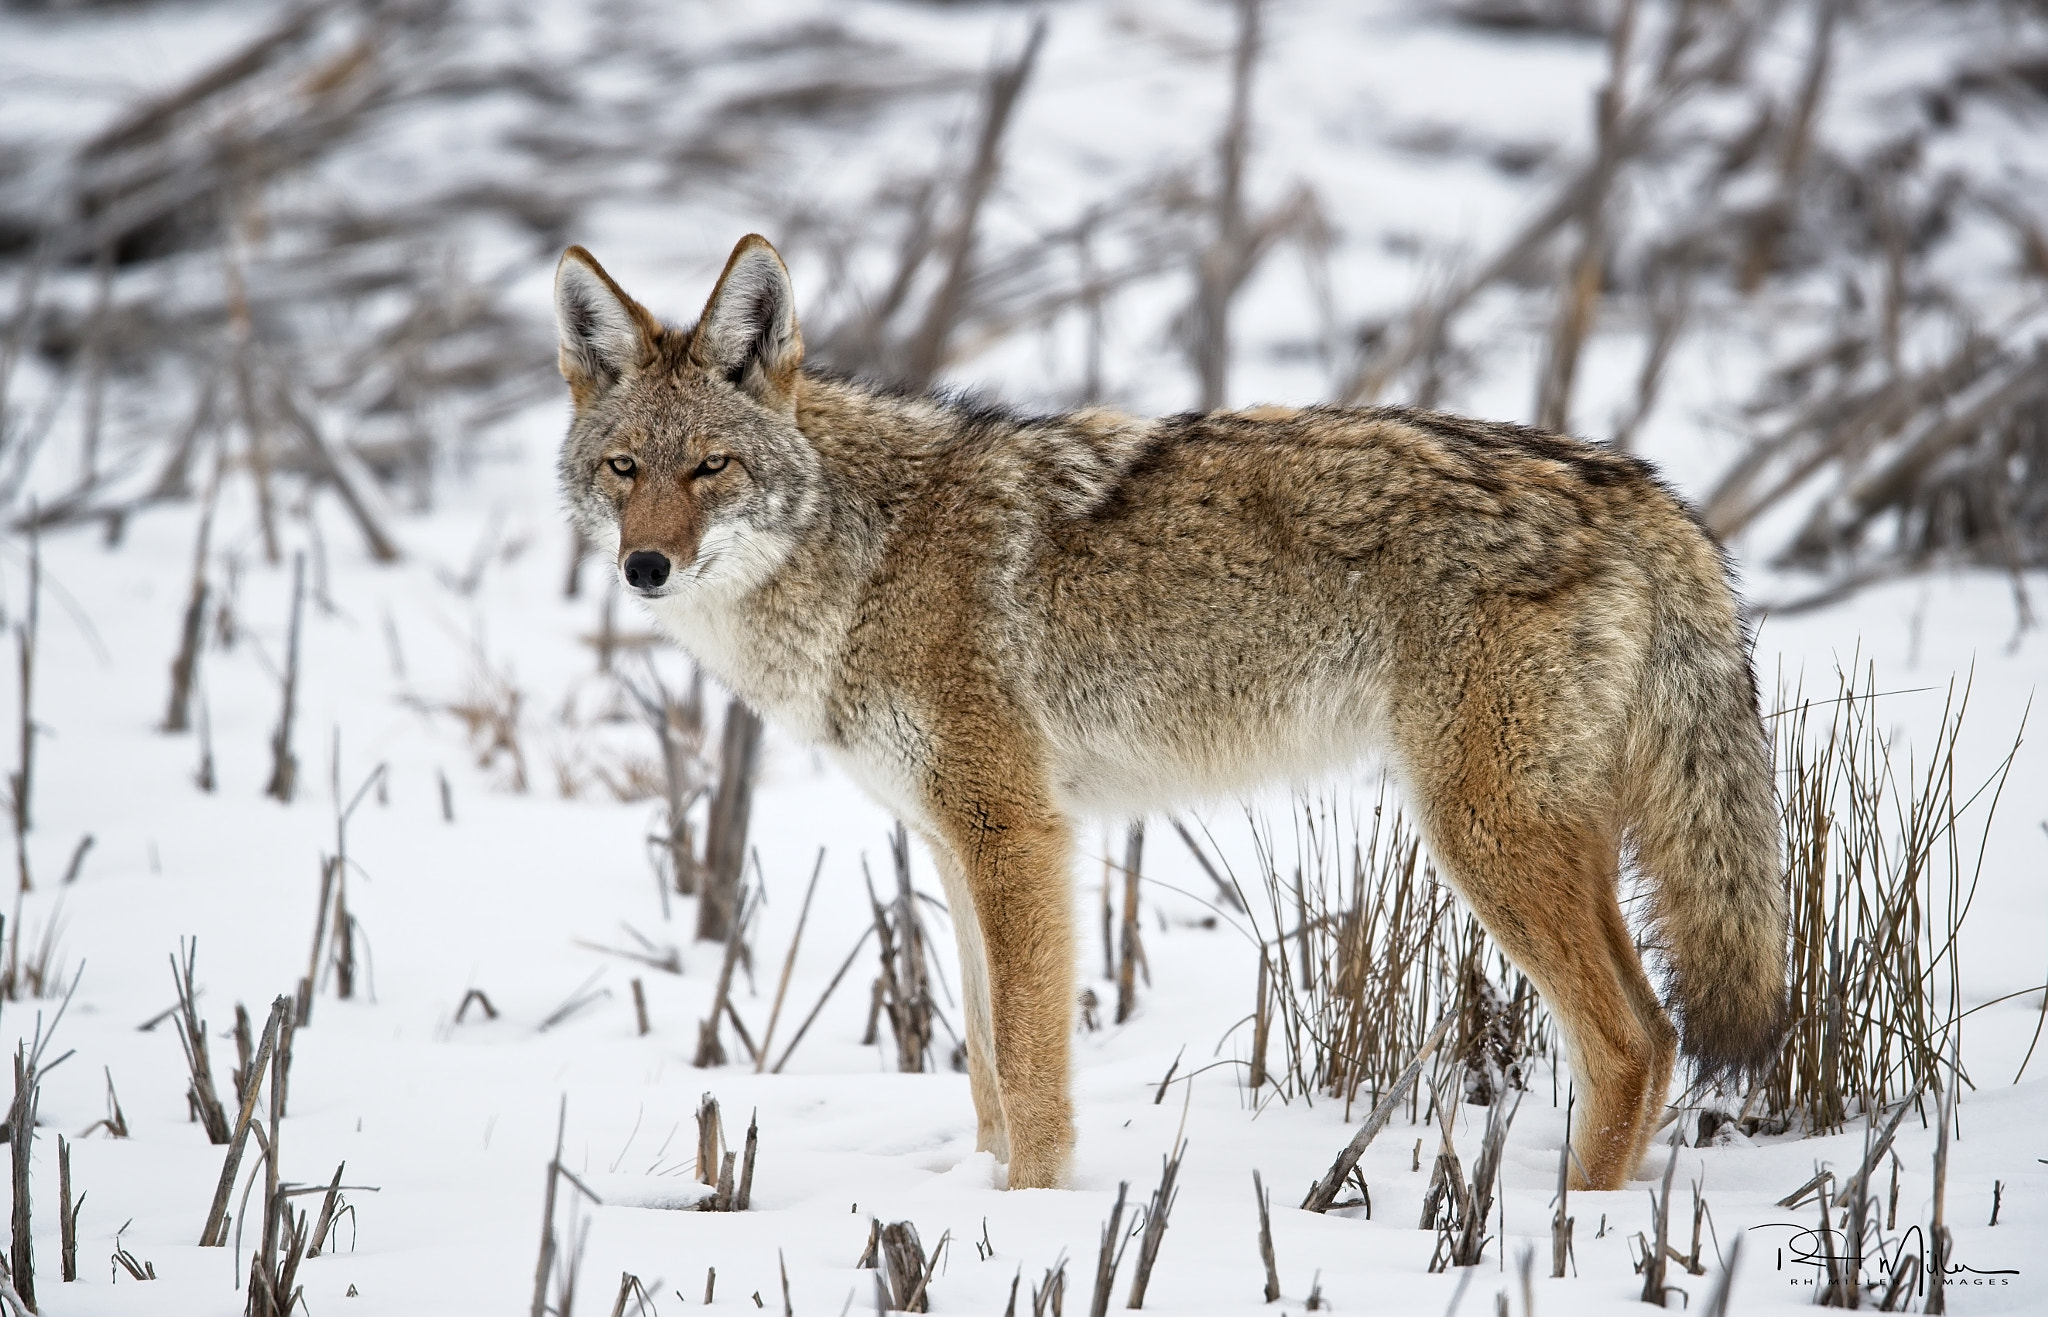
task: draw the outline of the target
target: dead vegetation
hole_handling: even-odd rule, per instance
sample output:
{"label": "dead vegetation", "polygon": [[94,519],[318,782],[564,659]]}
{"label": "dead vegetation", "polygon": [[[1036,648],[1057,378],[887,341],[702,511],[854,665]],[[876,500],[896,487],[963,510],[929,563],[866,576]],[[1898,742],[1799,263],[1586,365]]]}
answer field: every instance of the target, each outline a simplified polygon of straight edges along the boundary
{"label": "dead vegetation", "polygon": [[897,1070],[907,1073],[920,1073],[930,1069],[935,1023],[952,1031],[934,997],[933,986],[938,974],[937,952],[925,929],[919,903],[930,899],[915,891],[911,881],[908,835],[900,821],[889,839],[896,888],[887,904],[876,894],[873,879],[863,863],[879,950],[880,971],[874,982],[863,1045],[878,1045],[880,1022],[886,1020],[895,1049]]}
{"label": "dead vegetation", "polygon": [[1778,1060],[1743,1104],[1751,1128],[1833,1133],[1857,1115],[1873,1118],[1901,1101],[1922,1104],[1934,1093],[1962,1027],[1957,940],[1974,896],[1987,832],[2012,761],[2010,754],[1979,781],[1962,776],[1955,757],[1969,687],[1949,687],[1932,741],[1903,756],[1884,729],[1883,702],[1933,694],[1881,692],[1873,669],[1840,673],[1836,697],[1819,702],[1791,692],[1775,725],[1792,927],[1791,1015]]}
{"label": "dead vegetation", "polygon": [[[1434,1062],[1439,1076],[1447,1065],[1465,1075],[1462,1100],[1490,1105],[1502,1091],[1527,1087],[1527,1061],[1555,1053],[1548,1021],[1532,988],[1437,879],[1417,836],[1396,805],[1382,801],[1365,822],[1328,801],[1303,799],[1293,819],[1296,855],[1283,861],[1268,824],[1253,819],[1257,880],[1246,897],[1261,954],[1250,1029],[1247,1086],[1256,1098],[1268,1082],[1283,1100],[1324,1094],[1349,1105],[1415,1082],[1400,1079],[1416,1054],[1434,1050],[1433,1027],[1445,1015],[1455,1021],[1447,1051]],[[1411,1089],[1409,1118],[1423,1114]]]}
{"label": "dead vegetation", "polygon": [[885,1224],[874,1218],[867,1245],[856,1266],[875,1270],[875,1300],[878,1311],[921,1313],[931,1311],[927,1288],[950,1241],[950,1231],[943,1235],[927,1256],[914,1223],[907,1220]]}

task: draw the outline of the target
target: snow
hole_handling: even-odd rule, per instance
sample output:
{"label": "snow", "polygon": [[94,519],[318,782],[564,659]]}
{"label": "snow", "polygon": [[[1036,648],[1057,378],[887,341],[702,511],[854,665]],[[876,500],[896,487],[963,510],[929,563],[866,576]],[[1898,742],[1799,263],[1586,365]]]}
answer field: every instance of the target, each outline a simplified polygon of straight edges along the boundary
{"label": "snow", "polygon": [[[664,1311],[697,1306],[712,1266],[721,1307],[777,1307],[784,1264],[796,1313],[866,1310],[873,1281],[854,1266],[873,1218],[914,1220],[927,1246],[952,1235],[929,1294],[934,1312],[995,1313],[1065,1256],[1070,1307],[1086,1304],[1098,1234],[1120,1181],[1142,1202],[1182,1130],[1190,1150],[1147,1307],[1168,1314],[1260,1309],[1252,1170],[1271,1187],[1283,1312],[1300,1312],[1314,1284],[1338,1312],[1485,1312],[1533,1244],[1537,1312],[1637,1312],[1629,1240],[1650,1226],[1648,1187],[1576,1196],[1576,1274],[1548,1278],[1548,1219],[1565,1117],[1540,1069],[1508,1137],[1499,1241],[1471,1276],[1427,1274],[1434,1236],[1414,1228],[1434,1134],[1396,1122],[1364,1157],[1374,1212],[1294,1210],[1352,1128],[1336,1104],[1255,1100],[1228,1064],[1153,1096],[1166,1070],[1243,1057],[1257,954],[1233,919],[1205,929],[1207,882],[1169,833],[1148,848],[1148,987],[1132,1022],[1075,1036],[1079,1152],[1070,1189],[1003,1192],[993,1160],[978,1152],[964,1074],[898,1075],[888,1050],[860,1047],[869,962],[856,965],[780,1076],[690,1065],[719,966],[718,948],[689,942],[690,902],[664,903],[647,859],[654,804],[612,802],[587,769],[653,750],[644,727],[601,718],[614,697],[592,654],[599,602],[561,597],[564,543],[550,466],[564,407],[531,407],[443,485],[436,508],[397,519],[407,562],[375,566],[331,500],[315,501],[319,552],[301,647],[298,800],[265,798],[292,569],[263,562],[247,491],[232,483],[220,513],[217,562],[234,561],[236,643],[206,651],[203,684],[219,786],[198,789],[196,738],[158,733],[197,513],[181,505],[138,516],[115,549],[85,529],[46,538],[31,893],[7,924],[27,944],[51,927],[62,979],[81,973],[43,1093],[34,1159],[38,1285],[46,1314],[219,1314],[239,1307],[248,1254],[195,1246],[222,1157],[185,1114],[183,1059],[169,1024],[137,1030],[173,1001],[166,960],[193,937],[218,1085],[227,1090],[234,1004],[256,1016],[305,974],[322,857],[335,849],[335,811],[380,764],[386,776],[348,822],[349,904],[369,943],[372,972],[356,1000],[323,992],[297,1041],[281,1161],[286,1180],[323,1183],[344,1160],[355,1217],[300,1274],[311,1313],[506,1314],[530,1301],[546,1162],[566,1103],[565,1164],[593,1189],[580,1310],[606,1311],[621,1271],[643,1277]],[[1605,57],[1597,40],[1519,40],[1452,27],[1406,4],[1275,4],[1258,105],[1257,198],[1313,178],[1343,235],[1331,262],[1342,320],[1397,308],[1454,254],[1488,251],[1523,215],[1541,181],[1399,146],[1401,133],[1445,124],[1474,141],[1581,150]],[[2048,1305],[2048,1171],[2037,1156],[2048,1107],[2048,1056],[2012,1084],[2037,1023],[2048,965],[2048,749],[2022,744],[1987,849],[1961,960],[1969,1071],[1947,1186],[1958,1261],[1987,1272],[1950,1298],[1955,1312],[2025,1312]],[[1225,8],[1162,2],[1055,7],[1045,67],[1018,120],[1005,225],[1047,224],[1139,180],[1163,158],[1200,165],[1224,102]],[[1837,664],[1873,662],[1900,753],[1927,744],[1951,680],[1971,687],[1958,766],[1973,786],[2005,756],[2045,672],[2042,633],[2017,631],[2016,587],[2041,611],[2048,577],[1968,572],[1882,586],[1835,607],[1761,623],[1757,669],[1827,690]],[[959,139],[965,102],[939,95],[888,113],[854,143],[822,131],[782,141],[768,194],[704,186],[663,204],[638,185],[594,209],[585,240],[630,290],[673,319],[691,316],[734,237],[774,222],[786,195],[850,204],[890,171]],[[809,751],[771,734],[752,818],[768,898],[737,1008],[759,1030],[818,848],[827,858],[778,1035],[785,1042],[868,920],[860,863],[886,865],[888,817]],[[5,14],[8,109],[58,130],[103,121],[139,87],[171,83],[251,30],[236,6],[150,6],[144,19]],[[1811,1303],[1782,1197],[1821,1164],[1853,1167],[1865,1135],[1851,1131],[1677,1151],[1676,1184],[1701,1184],[1719,1248],[1749,1232],[1730,1312],[1757,1315]],[[939,68],[971,69],[1022,40],[1023,16],[1003,6],[678,6],[704,49],[823,13]],[[1683,348],[1646,447],[1690,493],[1702,493],[1733,447],[1717,430],[1762,355],[1757,344],[1709,339]],[[1109,380],[1116,400],[1141,410],[1185,408],[1192,385],[1158,327],[1186,290],[1162,278],[1119,310]],[[761,1156],[749,1214],[692,1213],[696,1105],[705,1091],[720,1098],[729,1140],[758,1112]],[[523,691],[527,791],[507,790],[507,764],[480,765],[450,714],[484,672]],[[1063,397],[1078,341],[1070,326],[964,363],[954,378],[1034,402]],[[1312,337],[1298,266],[1276,259],[1245,294],[1241,336],[1257,346]],[[1311,402],[1329,387],[1315,362],[1246,349],[1232,397]],[[80,1283],[57,1282],[56,1134],[65,1134],[82,1192]],[[1920,48],[1858,63],[1830,113],[1882,117],[1885,80],[1947,53]],[[420,168],[489,167],[475,119],[408,129]],[[1910,1120],[1899,1133],[1901,1224],[1927,1216],[1934,1132]],[[1627,401],[1635,358],[1594,349],[1579,415],[1604,418]],[[599,22],[567,1],[536,7],[505,41],[596,41]],[[553,258],[500,236],[490,252],[541,316]],[[1527,372],[1475,380],[1458,405],[1516,417],[1528,408]],[[592,948],[628,945],[623,925],[682,951],[679,977]],[[1091,930],[1104,843],[1084,828],[1075,897]],[[1204,816],[1241,872],[1251,870],[1250,840],[1234,806]],[[50,1000],[6,1004],[0,1038],[27,1037],[56,1010]],[[78,1134],[104,1115],[110,1077],[132,1130],[125,1141]],[[21,616],[25,547],[5,544],[4,608]],[[1798,593],[1762,566],[1734,546],[1757,598]],[[1376,778],[1367,770],[1320,788],[1340,800],[1371,799]],[[159,1279],[109,1278],[116,1239]],[[694,83],[672,87],[682,119],[720,95]],[[824,261],[800,247],[791,257],[800,297]],[[488,994],[498,1018],[454,1017],[471,988]],[[2017,120],[1979,144],[1994,161],[2026,130]],[[550,1029],[541,1024],[581,988],[599,998]],[[95,839],[73,886],[56,881],[85,834]],[[653,1029],[637,1037],[629,983],[639,978]],[[1461,1109],[1457,1137],[1471,1147],[1484,1110]],[[1700,1304],[1718,1269],[1676,1279]],[[1082,982],[1109,996],[1087,938]],[[16,726],[16,693],[1,680],[0,727]],[[365,185],[402,189],[405,174],[368,172]],[[1419,255],[1382,240],[1420,234]],[[287,551],[315,543],[295,522]],[[1253,803],[1278,818],[1287,794]]]}

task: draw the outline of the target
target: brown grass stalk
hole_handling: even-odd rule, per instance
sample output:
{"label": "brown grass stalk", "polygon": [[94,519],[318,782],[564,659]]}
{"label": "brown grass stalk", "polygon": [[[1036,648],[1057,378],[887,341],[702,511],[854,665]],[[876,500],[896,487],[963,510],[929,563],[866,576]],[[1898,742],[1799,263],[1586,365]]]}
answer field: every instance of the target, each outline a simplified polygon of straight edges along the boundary
{"label": "brown grass stalk", "polygon": [[1126,1022],[1135,1010],[1137,993],[1137,972],[1144,967],[1146,984],[1150,987],[1149,970],[1146,966],[1139,918],[1144,826],[1141,820],[1132,823],[1127,830],[1124,860],[1122,866],[1123,894],[1118,943],[1119,959],[1117,974],[1118,995],[1115,1021],[1120,1024]]}
{"label": "brown grass stalk", "polygon": [[756,1060],[756,1073],[761,1073],[766,1064],[769,1051],[786,996],[802,937],[825,859],[827,850],[821,846],[807,887],[806,893],[778,981],[777,988]]}
{"label": "brown grass stalk", "polygon": [[1270,1222],[1270,1193],[1265,1189],[1259,1172],[1254,1168],[1253,1176],[1258,1217],[1258,1249],[1265,1272],[1264,1301],[1269,1304],[1278,1301],[1282,1292],[1278,1276]]}
{"label": "brown grass stalk", "polygon": [[305,589],[305,554],[300,552],[294,555],[292,597],[279,721],[271,739],[272,771],[265,793],[283,803],[289,804],[295,794],[298,766],[292,747],[297,701],[301,628]]}
{"label": "brown grass stalk", "polygon": [[705,839],[704,882],[699,893],[696,933],[698,940],[725,941],[739,912],[753,789],[763,729],[762,719],[736,696],[729,701],[722,730],[717,784],[712,795]]}
{"label": "brown grass stalk", "polygon": [[17,855],[18,891],[28,891],[33,887],[26,840],[32,824],[36,726],[33,710],[34,677],[39,631],[41,580],[40,535],[33,526],[29,534],[28,577],[23,619],[15,625],[20,696],[18,769],[8,777]]}

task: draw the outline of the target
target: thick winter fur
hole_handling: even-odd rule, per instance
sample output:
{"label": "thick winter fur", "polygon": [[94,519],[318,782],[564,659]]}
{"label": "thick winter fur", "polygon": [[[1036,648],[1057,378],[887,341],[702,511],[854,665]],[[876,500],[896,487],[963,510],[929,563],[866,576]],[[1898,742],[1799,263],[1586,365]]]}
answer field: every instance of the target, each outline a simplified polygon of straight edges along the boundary
{"label": "thick winter fur", "polygon": [[[743,239],[695,329],[664,328],[575,247],[558,267],[561,361],[576,407],[559,468],[574,519],[623,568],[632,560],[652,615],[714,675],[795,734],[828,749],[935,853],[959,931],[969,1018],[968,1057],[982,1145],[1007,1162],[1012,1187],[1059,1183],[1074,1141],[1066,1081],[1075,973],[1070,821],[1089,814],[1121,817],[1316,774],[1378,751],[1401,780],[1439,865],[1547,1001],[1562,1030],[1581,1097],[1575,1140],[1581,1185],[1614,1189],[1632,1173],[1665,1101],[1676,1043],[1714,1072],[1756,1066],[1772,1049],[1784,1005],[1785,921],[1768,756],[1738,610],[1718,549],[1643,462],[1565,437],[1400,408],[1277,410],[1142,420],[1098,410],[1032,419],[805,373],[789,277],[771,246]],[[1618,871],[1631,852],[1649,877],[1679,1030],[1660,1006],[1617,903]]]}

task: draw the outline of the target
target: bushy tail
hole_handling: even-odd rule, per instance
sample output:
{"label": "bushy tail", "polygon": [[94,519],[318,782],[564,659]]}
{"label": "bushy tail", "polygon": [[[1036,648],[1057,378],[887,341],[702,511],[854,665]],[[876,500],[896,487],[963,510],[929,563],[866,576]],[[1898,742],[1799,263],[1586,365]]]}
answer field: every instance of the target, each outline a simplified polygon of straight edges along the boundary
{"label": "bushy tail", "polygon": [[1769,748],[1759,714],[1755,681],[1733,596],[1715,570],[1712,591],[1696,578],[1663,593],[1633,747],[1634,849],[1651,888],[1654,925],[1668,957],[1670,1007],[1680,1029],[1682,1050],[1705,1075],[1719,1077],[1762,1069],[1774,1052],[1786,1014],[1787,918]]}

